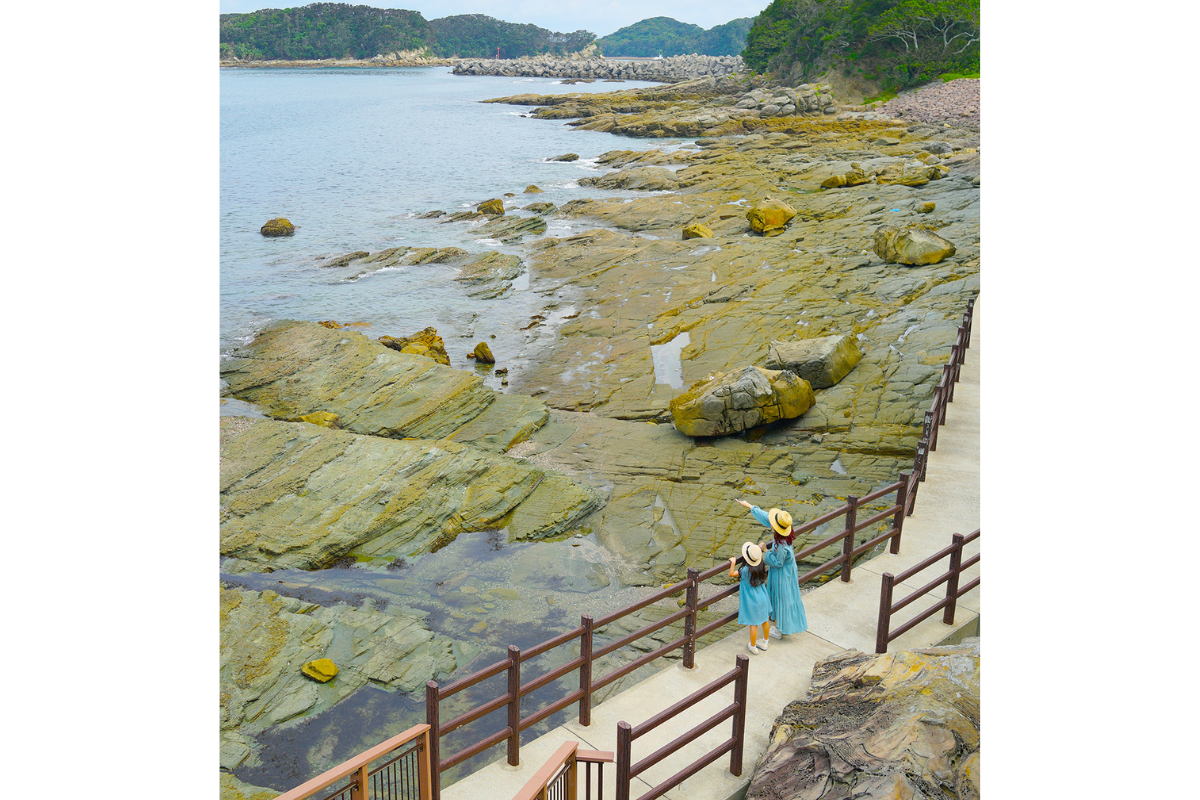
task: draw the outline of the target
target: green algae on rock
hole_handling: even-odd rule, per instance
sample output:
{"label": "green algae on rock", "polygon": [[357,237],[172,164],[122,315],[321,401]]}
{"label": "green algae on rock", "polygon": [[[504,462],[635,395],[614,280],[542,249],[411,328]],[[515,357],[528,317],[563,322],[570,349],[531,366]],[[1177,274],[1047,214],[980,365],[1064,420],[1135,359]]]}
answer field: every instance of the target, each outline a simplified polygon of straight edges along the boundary
{"label": "green algae on rock", "polygon": [[290,236],[294,234],[295,227],[287,218],[273,218],[260,227],[260,234],[269,237]]}
{"label": "green algae on rock", "polygon": [[734,433],[781,420],[798,417],[816,402],[809,382],[792,373],[750,366],[731,373],[719,373],[707,381],[698,383],[669,403],[676,429],[689,436],[710,436]]}
{"label": "green algae on rock", "polygon": [[315,323],[281,320],[267,324],[251,343],[237,350],[222,364],[222,376],[228,383],[227,394],[258,405],[266,415],[278,419],[293,419],[317,412],[338,414],[340,428],[353,433],[398,438],[463,439],[454,435],[499,399],[507,405],[512,415],[507,425],[495,431],[502,451],[544,423],[548,415],[544,403],[527,397],[500,395],[484,385],[481,377],[443,366],[426,357],[397,352],[359,332],[332,330]]}
{"label": "green algae on rock", "polygon": [[498,198],[494,198],[479,204],[476,208],[476,212],[489,216],[503,216],[505,211],[502,199]]}
{"label": "green algae on rock", "polygon": [[287,568],[320,569],[347,555],[390,559],[429,552],[464,532],[510,526],[510,538],[539,539],[563,534],[603,503],[594,489],[518,460],[448,441],[390,440],[295,423],[223,417],[221,423],[221,495],[220,554],[230,560],[223,569],[232,573]]}

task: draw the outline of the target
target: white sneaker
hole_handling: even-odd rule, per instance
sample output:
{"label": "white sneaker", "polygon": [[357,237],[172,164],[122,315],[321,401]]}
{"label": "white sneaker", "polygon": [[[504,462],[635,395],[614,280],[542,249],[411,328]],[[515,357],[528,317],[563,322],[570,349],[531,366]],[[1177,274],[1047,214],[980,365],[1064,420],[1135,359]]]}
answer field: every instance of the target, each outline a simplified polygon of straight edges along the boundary
{"label": "white sneaker", "polygon": [[767,650],[768,649],[769,639],[764,639],[759,647],[763,650]]}
{"label": "white sneaker", "polygon": [[778,637],[783,636],[776,627],[772,626],[770,629],[770,635],[774,637]]}
{"label": "white sneaker", "polygon": [[759,648],[752,644],[748,644],[748,650],[751,652],[749,653],[757,655],[760,651]]}

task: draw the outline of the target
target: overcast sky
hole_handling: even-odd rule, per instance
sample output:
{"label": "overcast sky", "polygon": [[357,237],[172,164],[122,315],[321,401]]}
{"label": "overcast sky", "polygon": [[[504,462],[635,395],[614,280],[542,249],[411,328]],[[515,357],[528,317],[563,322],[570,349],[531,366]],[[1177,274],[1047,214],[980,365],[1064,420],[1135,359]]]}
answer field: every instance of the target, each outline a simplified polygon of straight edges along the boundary
{"label": "overcast sky", "polygon": [[[755,17],[771,0],[691,0],[685,3],[656,0],[402,0],[362,1],[350,0],[351,5],[368,5],[383,8],[401,8],[420,12],[425,19],[430,20],[453,15],[480,13],[511,23],[530,23],[553,31],[567,33],[582,29],[602,37],[641,20],[658,16],[666,16],[707,29],[741,17]],[[265,8],[282,8],[308,5],[304,0],[292,4],[267,0],[220,0],[220,13],[244,13]]]}

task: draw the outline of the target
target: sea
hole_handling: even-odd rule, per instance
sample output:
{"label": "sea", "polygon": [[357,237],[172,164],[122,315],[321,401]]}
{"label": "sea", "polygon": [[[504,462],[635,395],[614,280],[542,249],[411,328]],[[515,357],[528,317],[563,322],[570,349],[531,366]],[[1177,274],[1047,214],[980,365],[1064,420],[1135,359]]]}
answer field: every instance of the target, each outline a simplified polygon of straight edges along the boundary
{"label": "sea", "polygon": [[[596,160],[605,151],[684,147],[690,142],[631,138],[575,129],[562,121],[530,118],[532,107],[480,102],[507,95],[610,91],[654,85],[642,82],[566,84],[554,79],[454,76],[447,67],[419,68],[222,69],[220,81],[220,353],[229,354],[274,318],[365,324],[367,335],[408,335],[432,325],[445,340],[452,362],[486,333],[498,360],[519,356],[502,350],[540,305],[535,286],[518,279],[509,297],[474,301],[459,287],[452,264],[379,269],[348,280],[345,271],[318,268],[324,260],[355,251],[373,252],[399,246],[460,247],[470,252],[520,252],[472,232],[479,224],[420,218],[429,211],[458,212],[511,192],[507,207],[624,194],[577,185],[580,179],[607,171]],[[327,570],[220,575],[224,585],[353,603],[398,604],[423,612],[431,630],[480,647],[480,655],[463,670],[503,658],[509,644],[527,647],[578,624],[579,613],[606,613],[636,601],[644,592],[618,583],[612,557],[593,537],[554,543],[506,543],[494,531],[464,535],[443,549],[415,560],[399,582],[393,573],[339,565]],[[259,759],[233,770],[246,783],[285,790],[424,719],[424,697],[367,686],[323,712],[271,729],[258,737]],[[554,606],[526,602],[498,603],[480,631],[478,614],[460,606],[469,595],[438,590],[448,575],[464,573],[484,587],[519,584],[554,598]],[[596,585],[563,588],[552,571],[536,567],[547,560],[583,559],[605,577]],[[443,746],[455,749],[490,732],[488,717],[449,736]],[[298,227],[292,237],[268,238],[258,232],[264,222],[282,215]],[[568,236],[594,226],[578,221],[548,219],[548,236]],[[504,753],[494,748],[442,777],[446,782]],[[248,403],[222,397],[221,415],[261,415]],[[570,716],[565,710],[526,734],[529,739]],[[576,162],[551,160],[565,153],[577,153]],[[524,194],[531,183],[544,193]]]}
{"label": "sea", "polygon": [[[606,172],[596,158],[607,151],[678,147],[684,143],[578,130],[561,121],[531,118],[532,106],[481,103],[485,99],[514,95],[613,91],[655,85],[643,82],[564,83],[555,79],[452,75],[449,67],[415,68],[222,69],[220,79],[220,345],[222,355],[251,340],[257,330],[274,318],[365,323],[368,336],[405,336],[433,325],[450,348],[459,340],[496,333],[496,341],[522,342],[522,336],[505,336],[536,313],[527,280],[517,279],[514,292],[504,299],[472,300],[455,280],[453,266],[429,265],[380,269],[347,281],[342,271],[318,269],[318,263],[354,251],[374,252],[398,246],[459,247],[471,252],[517,250],[472,233],[480,224],[419,218],[428,211],[460,212],[505,194],[509,210],[544,200],[560,205],[578,197],[623,194],[578,186],[579,179]],[[274,217],[285,217],[298,227],[293,237],[262,237],[260,227]],[[568,236],[592,225],[550,218],[548,236]],[[573,162],[551,160],[569,152],[580,156]],[[544,190],[542,194],[524,194],[531,183]],[[517,354],[496,352],[498,358]]]}

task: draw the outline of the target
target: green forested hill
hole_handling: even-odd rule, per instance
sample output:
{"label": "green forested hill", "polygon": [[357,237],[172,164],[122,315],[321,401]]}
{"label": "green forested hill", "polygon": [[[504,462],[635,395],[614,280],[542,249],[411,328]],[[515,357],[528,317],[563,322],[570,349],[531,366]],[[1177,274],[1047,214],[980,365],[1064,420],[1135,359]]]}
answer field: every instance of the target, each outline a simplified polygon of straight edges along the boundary
{"label": "green forested hill", "polygon": [[530,24],[519,24],[504,22],[482,14],[452,16],[429,21],[433,34],[431,48],[435,54],[444,57],[485,58],[496,56],[499,47],[499,58],[517,58],[523,56],[541,54],[563,55],[581,50],[595,39],[594,34],[581,30],[568,34],[558,33]]}
{"label": "green forested hill", "polygon": [[659,16],[647,19],[621,29],[596,41],[605,56],[649,57],[688,54],[715,55],[738,55],[745,46],[747,33],[754,18],[740,18],[706,31],[698,25],[680,22],[672,18]]}
{"label": "green forested hill", "polygon": [[494,57],[498,48],[503,59],[543,53],[562,54],[578,51],[592,42],[595,35],[583,30],[568,34],[554,32],[529,24],[507,23],[482,14],[461,15],[426,21],[419,12],[335,3],[316,3],[299,8],[266,9],[244,14],[220,14],[220,57],[234,56],[244,59],[282,59],[287,60],[345,58],[363,59],[393,51],[426,48],[443,57]]}
{"label": "green forested hill", "polygon": [[891,90],[926,82],[944,73],[977,74],[980,67],[980,29],[979,0],[784,0],[775,0],[752,21],[743,58],[756,71],[787,75],[799,81],[809,81],[832,67],[859,71]]}

